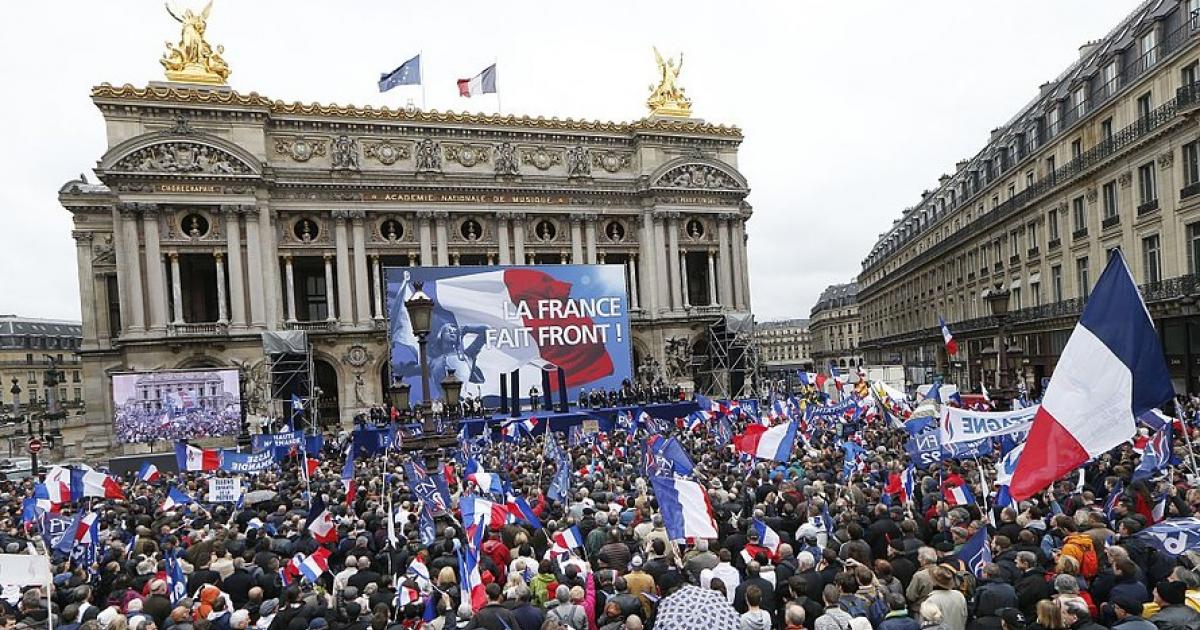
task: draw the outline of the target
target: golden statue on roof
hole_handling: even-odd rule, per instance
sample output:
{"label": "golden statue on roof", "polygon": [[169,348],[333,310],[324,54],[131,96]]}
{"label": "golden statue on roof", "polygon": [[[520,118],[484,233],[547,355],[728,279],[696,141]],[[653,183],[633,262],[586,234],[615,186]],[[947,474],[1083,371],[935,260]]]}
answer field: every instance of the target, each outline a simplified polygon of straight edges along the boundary
{"label": "golden statue on roof", "polygon": [[201,12],[196,13],[189,9],[185,10],[181,17],[168,3],[166,7],[168,14],[182,25],[180,40],[178,44],[166,43],[167,51],[160,61],[166,71],[167,79],[171,81],[220,85],[225,84],[230,72],[230,68],[221,56],[224,52],[223,46],[212,47],[205,39],[206,27],[212,4],[210,0]]}
{"label": "golden statue on roof", "polygon": [[655,46],[654,52],[659,71],[659,82],[657,86],[650,85],[651,93],[647,101],[647,105],[652,115],[679,117],[691,117],[691,101],[686,97],[684,88],[678,86],[677,80],[682,67],[683,55],[681,51],[677,65],[673,58],[669,58],[665,61]]}

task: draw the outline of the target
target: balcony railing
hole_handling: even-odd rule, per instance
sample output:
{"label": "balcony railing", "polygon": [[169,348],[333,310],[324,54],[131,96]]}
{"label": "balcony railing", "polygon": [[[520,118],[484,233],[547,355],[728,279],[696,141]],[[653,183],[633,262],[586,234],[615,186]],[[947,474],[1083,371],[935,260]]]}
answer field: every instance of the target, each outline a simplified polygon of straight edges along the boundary
{"label": "balcony railing", "polygon": [[289,321],[285,322],[285,329],[312,332],[333,332],[337,330],[337,320],[319,320],[317,321]]}
{"label": "balcony railing", "polygon": [[1003,263],[999,261],[997,261],[997,262],[993,264],[993,270],[997,272],[999,272],[1003,270]]}
{"label": "balcony railing", "polygon": [[1037,257],[1039,254],[1039,248],[1035,246],[1036,247],[1029,248],[1027,252],[1027,258],[1031,259]]}
{"label": "balcony railing", "polygon": [[1014,254],[1010,256],[1009,261],[1010,265],[1016,265],[1020,263],[1020,258],[1019,254]]}
{"label": "balcony railing", "polygon": [[1060,247],[1061,243],[1061,238],[1053,238],[1048,241],[1047,245],[1049,250],[1054,250]]}
{"label": "balcony railing", "polygon": [[1120,214],[1114,214],[1114,215],[1103,218],[1101,225],[1102,229],[1106,229],[1120,225]]}
{"label": "balcony railing", "polygon": [[1072,232],[1072,240],[1077,241],[1086,238],[1088,235],[1088,229],[1085,227],[1076,230]]}
{"label": "balcony railing", "polygon": [[217,322],[213,323],[188,323],[168,324],[167,333],[169,337],[208,336],[222,336],[228,334],[228,324],[223,322]]}
{"label": "balcony railing", "polygon": [[1183,187],[1180,192],[1180,196],[1181,200],[1189,198],[1198,194],[1200,194],[1200,181]]}
{"label": "balcony railing", "polygon": [[1159,202],[1157,199],[1153,199],[1141,204],[1137,208],[1137,215],[1142,216],[1156,212],[1159,208]]}

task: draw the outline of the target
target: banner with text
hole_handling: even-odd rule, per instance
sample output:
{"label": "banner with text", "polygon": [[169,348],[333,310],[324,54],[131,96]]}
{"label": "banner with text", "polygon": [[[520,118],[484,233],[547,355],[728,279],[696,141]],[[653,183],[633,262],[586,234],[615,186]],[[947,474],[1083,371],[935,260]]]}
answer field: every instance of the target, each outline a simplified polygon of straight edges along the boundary
{"label": "banner with text", "polygon": [[237,473],[258,473],[275,465],[274,449],[268,449],[247,454],[230,449],[221,449],[220,454],[220,470]]}
{"label": "banner with text", "polygon": [[962,442],[973,442],[984,438],[997,437],[1028,430],[1031,426],[1038,407],[1036,406],[1004,412],[982,412],[943,406],[941,422],[941,444],[946,445]]}
{"label": "banner with text", "polygon": [[[485,267],[477,266],[388,268],[386,272],[392,374],[410,385],[414,403],[421,397],[418,343],[404,303],[417,291],[416,283],[435,304],[426,349],[429,365],[431,397],[441,398],[441,382],[452,372],[463,384],[463,395],[499,396],[499,375],[520,369],[521,396],[527,396],[531,387],[543,388],[541,371],[563,367],[567,388],[619,388],[623,380],[631,377],[631,347],[625,271],[624,265],[541,265],[537,266]],[[557,376],[552,371],[551,385],[557,387]]]}
{"label": "banner with text", "polygon": [[210,503],[226,502],[235,503],[241,498],[242,492],[242,482],[241,478],[235,477],[225,477],[223,478],[210,478],[208,481],[209,485],[207,498]]}

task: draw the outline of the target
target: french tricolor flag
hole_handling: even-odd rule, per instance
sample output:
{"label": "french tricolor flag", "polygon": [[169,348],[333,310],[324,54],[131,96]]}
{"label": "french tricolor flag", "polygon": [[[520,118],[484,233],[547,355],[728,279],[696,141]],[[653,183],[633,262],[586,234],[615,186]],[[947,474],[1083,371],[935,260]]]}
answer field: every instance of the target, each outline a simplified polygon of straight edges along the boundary
{"label": "french tricolor flag", "polygon": [[510,492],[506,494],[506,508],[513,518],[529,523],[535,529],[541,529],[542,525],[539,519],[533,511],[524,497],[513,494]]}
{"label": "french tricolor flag", "polygon": [[775,553],[782,541],[777,532],[771,528],[761,520],[756,518],[752,520],[752,525],[759,537],[759,544]]}
{"label": "french tricolor flag", "polygon": [[460,500],[460,508],[468,539],[477,549],[482,542],[484,533],[488,528],[498,529],[510,520],[510,515],[507,505],[487,500],[471,495],[467,495]]}
{"label": "french tricolor flag", "polygon": [[326,507],[323,501],[318,497],[312,503],[306,527],[312,534],[314,539],[319,543],[324,544],[336,542],[337,538],[337,528],[332,515]]}
{"label": "french tricolor flag", "polygon": [[318,578],[328,570],[328,558],[330,555],[330,551],[323,547],[319,548],[303,560],[298,567],[301,575],[305,578],[314,583],[318,580]]}
{"label": "french tricolor flag", "polygon": [[473,611],[477,611],[487,603],[487,597],[479,568],[478,557],[475,551],[468,547],[459,548],[459,562],[460,590],[464,593],[469,594]]}
{"label": "french tricolor flag", "polygon": [[110,499],[124,499],[125,495],[118,481],[108,475],[84,465],[79,469],[71,470],[72,484],[72,496],[78,494],[78,497],[90,497]]}
{"label": "french tricolor flag", "polygon": [[653,490],[662,514],[665,528],[672,540],[685,540],[691,538],[717,539],[718,535],[707,493],[701,485],[696,482],[684,479],[653,476],[651,480]]}
{"label": "french tricolor flag", "polygon": [[145,483],[158,483],[161,479],[161,473],[156,465],[145,461],[141,466],[138,473],[138,480]]}
{"label": "french tricolor flag", "polygon": [[939,315],[939,325],[946,349],[947,353],[954,356],[957,352],[957,343],[943,318]]}
{"label": "french tricolor flag", "polygon": [[469,459],[465,469],[467,480],[473,482],[479,488],[480,492],[492,494],[503,494],[504,491],[502,479],[498,474],[484,471],[475,459]]}
{"label": "french tricolor flag", "polygon": [[176,487],[171,487],[166,498],[161,506],[161,511],[166,512],[182,505],[187,505],[193,502],[192,498]]}
{"label": "french tricolor flag", "polygon": [[98,515],[94,512],[76,514],[75,518],[64,533],[61,540],[55,548],[61,552],[69,554],[76,545],[89,545],[98,543]]}
{"label": "french tricolor flag", "polygon": [[47,497],[51,505],[50,512],[58,512],[63,504],[69,502],[73,499],[71,489],[71,475],[70,470],[59,466],[53,466],[46,474],[45,485],[47,492]]}
{"label": "french tricolor flag", "polygon": [[347,506],[352,505],[356,497],[357,492],[357,488],[354,476],[354,467],[355,465],[353,444],[347,449],[346,462],[343,468],[341,477],[346,493],[346,502]]}
{"label": "french tricolor flag", "polygon": [[497,87],[496,64],[494,63],[471,79],[458,79],[457,84],[460,96],[468,97],[497,92]]}
{"label": "french tricolor flag", "polygon": [[514,441],[519,440],[522,434],[530,435],[539,422],[536,418],[527,418],[529,419],[512,420],[502,426],[501,431],[503,436],[508,439]]}
{"label": "french tricolor flag", "polygon": [[177,464],[180,471],[217,471],[220,466],[220,455],[217,449],[202,449],[183,442],[176,442],[176,454]]}
{"label": "french tricolor flag", "polygon": [[1110,257],[1057,364],[1010,483],[1011,494],[1017,501],[1029,498],[1065,474],[1135,436],[1137,417],[1173,398],[1174,392],[1158,334],[1120,251],[1116,250]]}
{"label": "french tricolor flag", "polygon": [[943,490],[943,494],[946,501],[949,505],[956,506],[974,504],[976,500],[973,494],[966,485],[948,485]]}
{"label": "french tricolor flag", "polygon": [[795,420],[790,420],[769,429],[757,424],[747,425],[744,433],[733,438],[733,442],[737,450],[762,459],[785,462],[790,458],[796,439],[797,426]]}

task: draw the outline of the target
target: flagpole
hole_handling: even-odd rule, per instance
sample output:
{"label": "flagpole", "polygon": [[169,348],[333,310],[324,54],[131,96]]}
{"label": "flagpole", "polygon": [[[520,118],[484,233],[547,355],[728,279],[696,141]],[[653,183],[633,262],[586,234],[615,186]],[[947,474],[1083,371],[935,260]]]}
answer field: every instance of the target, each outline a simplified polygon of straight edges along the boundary
{"label": "flagpole", "polygon": [[493,67],[497,67],[496,78],[496,93],[497,102],[498,114],[502,114],[503,110],[498,83],[498,58],[494,56],[493,63]]}
{"label": "flagpole", "polygon": [[[425,75],[424,68],[420,67],[421,74],[420,79],[421,83],[422,101],[421,110],[426,111],[426,96]],[[419,50],[418,56],[421,60],[420,65],[424,66],[423,50]]]}
{"label": "flagpole", "polygon": [[1197,466],[1189,429],[1188,424],[1184,417],[1177,398],[1173,399],[1176,415],[1180,420],[1187,444],[1189,459],[1191,466],[1194,475],[1200,475],[1200,470]]}

